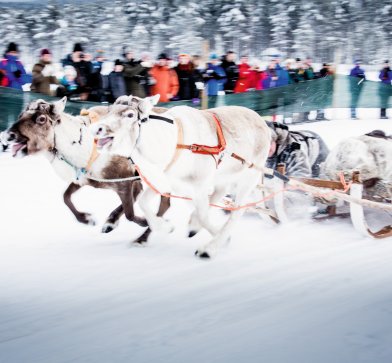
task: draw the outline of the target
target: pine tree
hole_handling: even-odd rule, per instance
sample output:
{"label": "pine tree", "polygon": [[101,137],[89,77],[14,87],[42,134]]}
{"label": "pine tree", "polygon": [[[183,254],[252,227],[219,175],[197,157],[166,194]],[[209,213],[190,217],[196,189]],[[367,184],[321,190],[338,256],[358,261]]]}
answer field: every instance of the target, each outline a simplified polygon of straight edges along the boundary
{"label": "pine tree", "polygon": [[109,2],[105,0],[87,1],[49,0],[47,5],[37,4],[19,6],[11,2],[0,7],[0,35],[4,45],[14,40],[20,45],[22,61],[30,63],[35,61],[40,48],[49,48],[53,51],[55,60],[59,60],[72,50],[73,44],[77,42],[83,43],[87,52],[95,53],[97,49],[104,49],[109,59],[121,56],[123,45],[138,52],[148,51],[155,55],[165,50],[173,55],[181,52],[201,52],[200,44],[208,39],[211,51],[222,53],[230,49],[258,57],[268,48],[273,47],[286,56],[294,57],[308,55],[319,61],[332,61],[336,50],[340,50],[344,57],[343,61],[351,63],[357,57],[367,61],[381,61],[392,56],[392,22],[392,0],[381,0],[376,3],[372,0],[267,0],[113,0]]}

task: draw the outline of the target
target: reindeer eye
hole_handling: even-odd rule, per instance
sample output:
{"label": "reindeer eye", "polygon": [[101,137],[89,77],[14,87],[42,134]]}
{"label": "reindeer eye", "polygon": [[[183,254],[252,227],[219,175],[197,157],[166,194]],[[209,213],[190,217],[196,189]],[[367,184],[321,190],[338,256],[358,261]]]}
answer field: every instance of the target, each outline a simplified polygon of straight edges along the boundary
{"label": "reindeer eye", "polygon": [[47,119],[45,115],[41,115],[37,117],[36,121],[37,123],[42,125],[46,123]]}
{"label": "reindeer eye", "polygon": [[128,118],[133,118],[134,117],[134,113],[133,112],[129,112],[124,115]]}

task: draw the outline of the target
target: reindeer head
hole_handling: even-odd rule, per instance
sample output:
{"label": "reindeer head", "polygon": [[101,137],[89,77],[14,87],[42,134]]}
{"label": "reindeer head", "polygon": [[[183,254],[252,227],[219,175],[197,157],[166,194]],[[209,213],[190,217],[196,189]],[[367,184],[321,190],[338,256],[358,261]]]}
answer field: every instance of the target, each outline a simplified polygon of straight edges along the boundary
{"label": "reindeer head", "polygon": [[143,99],[132,96],[123,96],[117,99],[115,103],[110,108],[108,113],[97,123],[91,126],[91,130],[93,134],[98,140],[97,144],[99,148],[108,152],[130,158],[132,151],[135,147],[140,134],[140,125],[142,120],[146,119],[159,99],[159,95],[151,97],[148,97]]}
{"label": "reindeer head", "polygon": [[18,119],[4,134],[2,138],[5,142],[12,145],[12,150],[13,156],[19,156],[23,157],[29,155],[42,151],[49,151],[53,150],[55,141],[54,138],[54,126],[60,122],[61,114],[64,110],[66,102],[66,97],[54,103],[49,103],[41,99],[31,102],[21,114]]}

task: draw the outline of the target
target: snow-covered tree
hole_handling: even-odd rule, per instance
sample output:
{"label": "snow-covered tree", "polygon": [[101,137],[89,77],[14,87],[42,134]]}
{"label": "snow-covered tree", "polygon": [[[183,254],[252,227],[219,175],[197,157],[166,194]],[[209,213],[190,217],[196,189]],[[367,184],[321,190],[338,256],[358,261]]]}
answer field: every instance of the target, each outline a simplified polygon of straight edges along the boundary
{"label": "snow-covered tree", "polygon": [[392,21],[392,0],[330,0],[146,0],[92,0],[83,2],[70,0],[49,0],[47,4],[10,2],[0,4],[0,33],[4,49],[9,41],[15,41],[20,45],[22,59],[30,63],[36,59],[40,48],[51,48],[57,61],[71,51],[74,43],[79,42],[85,46],[87,52],[94,54],[99,49],[105,50],[108,57],[113,59],[121,56],[124,45],[138,53],[148,50],[154,57],[163,50],[173,55],[181,52],[200,53],[202,42],[209,41],[211,51],[221,53],[230,50],[258,57],[267,49],[274,48],[285,55],[292,57],[309,55],[316,61],[332,61],[336,51],[340,50],[343,57],[342,61],[352,62],[354,58],[361,58],[365,61],[380,60],[392,57]]}

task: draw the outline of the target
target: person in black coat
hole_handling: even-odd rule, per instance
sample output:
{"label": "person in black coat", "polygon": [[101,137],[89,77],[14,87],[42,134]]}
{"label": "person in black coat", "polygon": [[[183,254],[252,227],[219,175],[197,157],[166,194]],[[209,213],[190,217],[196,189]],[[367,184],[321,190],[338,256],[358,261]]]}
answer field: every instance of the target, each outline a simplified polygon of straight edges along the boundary
{"label": "person in black coat", "polygon": [[90,81],[91,91],[89,97],[89,101],[100,102],[104,101],[103,82],[103,78],[101,74],[102,66],[106,60],[104,56],[104,52],[102,50],[98,50],[94,60],[91,63],[91,70]]}
{"label": "person in black coat", "polygon": [[179,83],[179,91],[177,95],[179,100],[188,100],[196,98],[195,91],[196,87],[195,86],[195,72],[193,63],[192,63],[188,54],[179,54],[179,62],[175,69],[178,77]]}
{"label": "person in black coat", "polygon": [[221,65],[225,72],[227,77],[227,82],[226,82],[224,87],[225,93],[233,93],[236,85],[236,83],[239,77],[239,70],[238,66],[235,62],[236,54],[232,51],[228,51],[222,60]]}
{"label": "person in black coat", "polygon": [[111,93],[113,102],[119,97],[127,94],[126,85],[123,72],[124,71],[124,67],[122,63],[119,59],[116,59],[114,69],[109,75],[109,89]]}
{"label": "person in black coat", "polygon": [[124,53],[123,55],[125,59],[123,63],[124,69],[124,77],[126,85],[126,89],[127,95],[131,95],[143,98],[146,96],[144,85],[146,78],[146,68],[142,66],[141,62],[134,58],[134,53],[130,50],[125,47],[123,49]]}
{"label": "person in black coat", "polygon": [[80,95],[82,100],[87,100],[88,96],[91,91],[91,86],[92,64],[89,59],[89,55],[83,53],[83,49],[81,43],[76,43],[73,48],[73,52],[66,57],[62,62],[63,67],[69,65],[74,67],[77,73],[76,81],[81,91]]}

